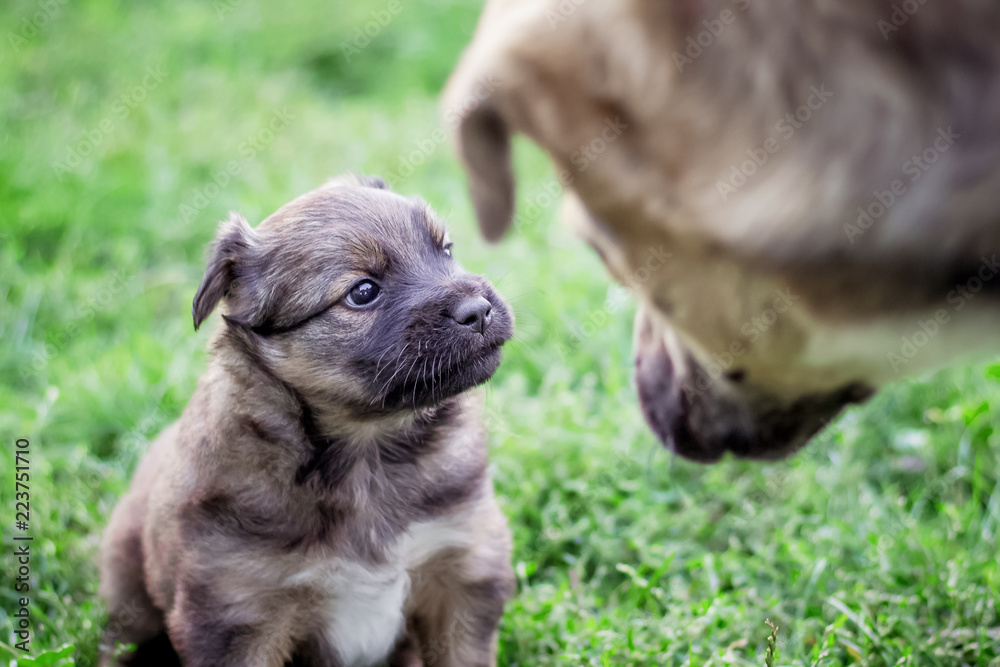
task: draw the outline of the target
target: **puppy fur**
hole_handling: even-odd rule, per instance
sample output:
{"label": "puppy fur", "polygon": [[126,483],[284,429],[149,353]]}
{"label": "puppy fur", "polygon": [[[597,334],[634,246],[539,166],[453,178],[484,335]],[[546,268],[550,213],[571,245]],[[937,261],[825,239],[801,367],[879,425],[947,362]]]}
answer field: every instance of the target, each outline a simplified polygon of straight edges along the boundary
{"label": "puppy fur", "polygon": [[[1000,286],[996,256],[1000,248],[1000,123],[1000,6],[992,0],[961,0],[945,3],[880,0],[637,0],[601,2],[489,0],[472,43],[449,82],[444,101],[484,235],[497,240],[512,220],[514,183],[509,162],[509,134],[521,131],[549,152],[566,191],[565,217],[599,253],[613,276],[634,288],[642,305],[636,329],[640,397],[648,420],[663,442],[689,458],[712,462],[727,452],[768,459],[794,451],[846,404],[864,399],[889,381],[947,363],[959,354],[996,350]],[[917,354],[900,359],[903,341],[945,313],[952,320]],[[754,320],[769,311],[781,313],[761,336],[747,338]],[[878,216],[878,202],[897,180],[907,188]],[[982,283],[974,299],[959,298],[955,288]],[[872,209],[878,219],[859,225],[859,209]],[[790,307],[772,308],[779,294],[790,294]]]}
{"label": "puppy fur", "polygon": [[[487,476],[487,448],[478,395],[468,390],[492,376],[513,326],[511,311],[485,279],[466,273],[451,257],[446,233],[426,204],[392,193],[379,178],[337,180],[286,205],[254,229],[235,213],[220,229],[192,309],[196,328],[221,301],[224,321],[211,339],[209,365],[183,415],[154,441],[138,468],[129,493],[117,504],[103,539],[100,590],[110,612],[104,664],[115,664],[115,643],[137,643],[137,651],[116,663],[134,665],[359,667],[386,663],[395,667],[494,666],[497,625],[514,581],[509,559],[511,537]],[[372,304],[352,306],[352,288],[367,279],[382,289]],[[461,304],[486,304],[490,312],[473,323]]]}

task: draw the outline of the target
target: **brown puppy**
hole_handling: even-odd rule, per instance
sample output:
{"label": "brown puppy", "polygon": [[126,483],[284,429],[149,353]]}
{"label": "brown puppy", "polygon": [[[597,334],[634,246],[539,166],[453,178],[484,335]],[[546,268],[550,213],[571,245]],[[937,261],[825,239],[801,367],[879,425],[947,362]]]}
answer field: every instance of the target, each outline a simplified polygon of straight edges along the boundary
{"label": "brown puppy", "polygon": [[513,216],[513,180],[509,163],[509,135],[521,131],[550,152],[568,194],[566,216],[601,255],[612,275],[635,288],[642,305],[636,328],[639,393],[647,419],[662,441],[687,458],[712,462],[727,452],[768,459],[794,451],[846,404],[863,399],[889,381],[946,363],[960,353],[997,349],[1000,303],[1000,4],[993,0],[615,0],[489,0],[472,43],[450,82],[445,101],[484,234],[497,240]]}
{"label": "brown puppy", "polygon": [[116,506],[102,544],[101,593],[109,607],[106,663],[116,642],[139,644],[129,665],[176,664],[170,644],[187,667],[311,665],[329,667],[382,665],[495,666],[496,627],[513,584],[508,528],[492,494],[479,398],[467,390],[489,379],[499,364],[501,346],[512,334],[512,314],[486,279],[466,273],[452,258],[446,232],[426,204],[394,194],[380,179],[342,179],[294,200],[253,229],[235,213],[221,228],[192,311],[197,328],[221,300],[224,322],[212,339],[209,366],[183,415],[153,443],[135,475],[130,493]]}

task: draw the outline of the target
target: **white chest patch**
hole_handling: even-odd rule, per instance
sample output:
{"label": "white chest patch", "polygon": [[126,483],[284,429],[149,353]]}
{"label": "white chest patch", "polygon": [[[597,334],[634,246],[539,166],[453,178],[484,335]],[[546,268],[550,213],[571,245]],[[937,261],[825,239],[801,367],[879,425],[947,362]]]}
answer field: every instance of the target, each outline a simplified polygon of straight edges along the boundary
{"label": "white chest patch", "polygon": [[375,569],[354,562],[334,560],[321,570],[319,585],[326,589],[328,596],[325,634],[330,646],[336,651],[345,667],[366,667],[383,661],[392,649],[404,626],[403,609],[409,586],[409,577],[405,569],[391,565]]}
{"label": "white chest patch", "polygon": [[326,641],[337,654],[344,667],[370,667],[382,663],[389,655],[405,628],[404,608],[410,588],[410,572],[444,549],[469,545],[471,538],[469,530],[462,522],[463,517],[449,517],[434,521],[416,524],[393,545],[387,563],[377,566],[340,558],[307,561],[301,569],[284,582],[288,586],[306,585],[326,593],[322,624]]}

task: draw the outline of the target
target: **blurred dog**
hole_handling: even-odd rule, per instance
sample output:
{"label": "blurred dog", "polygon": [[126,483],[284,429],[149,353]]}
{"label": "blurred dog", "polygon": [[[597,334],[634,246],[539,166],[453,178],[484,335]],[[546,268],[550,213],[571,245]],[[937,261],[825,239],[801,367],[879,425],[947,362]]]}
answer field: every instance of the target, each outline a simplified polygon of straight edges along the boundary
{"label": "blurred dog", "polygon": [[468,390],[492,377],[513,327],[511,311],[485,279],[464,272],[452,258],[447,234],[427,205],[392,193],[380,179],[345,179],[298,198],[252,229],[237,214],[222,225],[192,311],[196,328],[222,300],[225,320],[212,339],[209,367],[181,418],[156,440],[137,471],[130,493],[116,506],[102,544],[101,593],[109,605],[106,664],[116,641],[140,645],[127,664],[167,664],[171,644],[187,667],[306,665],[344,667],[390,664],[397,667],[495,665],[496,628],[513,585],[509,533],[488,479],[485,435],[477,397]]}
{"label": "blurred dog", "polygon": [[944,364],[960,353],[997,348],[1000,229],[1000,6],[992,0],[937,3],[920,0],[542,0],[490,0],[471,44],[451,80],[444,101],[484,235],[498,240],[514,217],[514,185],[509,163],[510,133],[522,132],[550,152],[566,192],[564,215],[602,257],[611,274],[637,291],[641,304],[636,323],[637,384],[646,419],[663,442],[685,457],[710,463],[728,451],[744,457],[776,458],[793,452],[846,405],[863,400],[892,379]]}

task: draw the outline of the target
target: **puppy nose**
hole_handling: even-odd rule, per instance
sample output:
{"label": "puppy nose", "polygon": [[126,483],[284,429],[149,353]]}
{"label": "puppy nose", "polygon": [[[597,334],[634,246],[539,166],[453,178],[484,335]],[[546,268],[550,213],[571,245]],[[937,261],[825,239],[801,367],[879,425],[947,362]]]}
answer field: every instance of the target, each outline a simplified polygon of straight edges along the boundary
{"label": "puppy nose", "polygon": [[487,299],[481,296],[468,296],[461,300],[450,309],[449,316],[460,325],[468,327],[482,334],[490,323],[492,318],[492,305]]}

